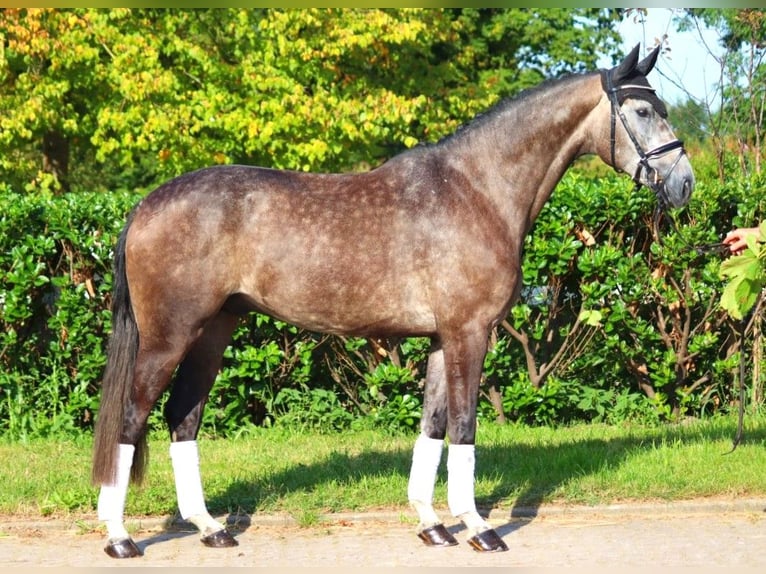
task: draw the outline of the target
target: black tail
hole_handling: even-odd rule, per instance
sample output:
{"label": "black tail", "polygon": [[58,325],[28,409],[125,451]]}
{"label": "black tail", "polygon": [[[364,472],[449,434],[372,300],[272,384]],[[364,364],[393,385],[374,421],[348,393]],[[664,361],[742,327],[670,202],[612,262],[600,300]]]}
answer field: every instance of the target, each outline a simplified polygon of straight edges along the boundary
{"label": "black tail", "polygon": [[[113,274],[112,331],[108,348],[107,362],[103,378],[101,400],[95,428],[92,474],[92,482],[97,485],[115,484],[117,476],[117,459],[118,447],[123,429],[124,410],[129,400],[138,348],[139,336],[126,277],[125,258],[126,236],[132,220],[131,213],[116,245]],[[144,434],[137,443],[130,478],[135,482],[141,482],[147,460],[146,438]]]}

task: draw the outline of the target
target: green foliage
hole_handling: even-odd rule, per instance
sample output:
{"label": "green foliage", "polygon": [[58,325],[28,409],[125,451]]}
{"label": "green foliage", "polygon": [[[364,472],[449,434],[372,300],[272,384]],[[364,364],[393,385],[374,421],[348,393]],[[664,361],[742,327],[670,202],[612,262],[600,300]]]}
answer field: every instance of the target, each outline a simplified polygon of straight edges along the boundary
{"label": "green foliage", "polygon": [[702,104],[694,100],[690,99],[685,102],[669,106],[668,112],[669,120],[674,127],[675,135],[684,142],[686,146],[693,145],[698,145],[705,140],[709,133],[710,127],[710,118],[708,112]]}
{"label": "green foliage", "polygon": [[[0,12],[0,226],[0,434],[19,437],[90,429],[96,408],[110,317],[112,247],[129,211],[146,189],[176,174],[209,164],[237,162],[306,170],[364,169],[419,141],[435,141],[496,101],[552,76],[594,68],[600,53],[615,54],[617,39],[610,26],[618,11],[587,9],[462,9],[426,10],[243,10],[11,9]],[[495,332],[484,373],[500,398],[482,395],[480,411],[488,419],[500,409],[508,419],[543,425],[581,420],[654,422],[727,410],[731,404],[732,341],[724,310],[743,309],[761,285],[752,260],[701,258],[690,246],[714,242],[728,229],[764,219],[763,177],[744,175],[732,155],[714,159],[704,146],[694,160],[699,184],[690,206],[676,215],[677,227],[663,229],[661,244],[649,225],[655,198],[602,167],[580,163],[561,182],[524,243],[522,298]],[[251,315],[237,329],[203,415],[204,432],[229,436],[269,425],[311,429],[373,426],[393,433],[418,428],[429,343],[425,338],[384,341],[318,336],[261,315]],[[701,137],[700,108],[690,105],[677,109],[689,116],[688,137]],[[153,429],[163,426],[159,408],[149,418]],[[724,278],[731,280],[718,307]]]}
{"label": "green foliage", "polygon": [[[478,507],[498,509],[510,513],[513,507],[541,504],[624,504],[628,501],[683,501],[698,497],[718,497],[762,500],[766,492],[766,430],[766,420],[762,414],[745,418],[745,440],[731,456],[720,456],[731,448],[737,417],[716,417],[688,424],[646,428],[630,425],[577,424],[558,428],[482,424],[477,431],[477,453],[481,470],[475,478]],[[401,509],[406,516],[415,516],[407,509],[406,490],[413,435],[392,436],[382,431],[348,431],[343,433],[295,432],[274,428],[254,430],[250,435],[219,440],[201,439],[202,475],[211,513],[217,516],[241,510],[247,513],[290,515],[303,524],[323,523],[328,512]],[[65,519],[70,524],[81,516],[88,525],[94,521],[98,493],[88,479],[87,469],[92,451],[92,439],[85,435],[72,440],[38,439],[22,442],[0,440],[0,460],[25,462],[0,466],[0,514],[37,520],[41,514]],[[129,496],[125,514],[135,517],[175,514],[177,506],[173,489],[172,465],[167,452],[167,436],[150,435],[151,466],[141,490]],[[435,500],[446,513],[446,491],[442,480],[438,481]]]}
{"label": "green foliage", "polygon": [[615,55],[619,40],[610,26],[618,11],[599,9],[217,9],[21,9],[0,11],[0,119],[0,178],[20,189],[144,189],[186,171],[216,163],[244,163],[304,170],[345,170],[376,163],[419,141],[435,141],[505,95],[512,95],[551,76],[594,68],[600,52]]}
{"label": "green foliage", "polygon": [[[722,263],[719,273],[721,277],[729,280],[724,289],[721,298],[721,305],[729,314],[732,318],[740,320],[752,309],[766,282],[766,240],[747,236],[747,247],[739,254]],[[761,238],[766,238],[766,222],[761,222],[759,229]]]}
{"label": "green foliage", "polygon": [[[278,413],[286,413],[295,401],[286,395],[279,396],[284,391],[303,390],[315,374],[314,353],[318,340],[313,334],[300,331],[295,327],[260,314],[255,314],[245,319],[234,334],[232,342],[224,353],[224,367],[213,387],[203,418],[203,423],[210,431],[227,435],[238,433],[252,425],[272,425]],[[316,394],[317,401],[322,399],[321,394]]]}
{"label": "green foliage", "polygon": [[[675,420],[685,415],[711,413],[730,404],[732,374],[729,356],[721,350],[732,344],[724,313],[719,306],[721,280],[717,274],[721,260],[713,255],[700,256],[693,247],[718,241],[734,222],[759,221],[763,206],[752,198],[759,179],[732,177],[725,186],[700,181],[690,206],[672,215],[677,223],[660,228],[661,243],[654,238],[651,221],[654,200],[646,190],[635,191],[630,182],[610,174],[596,179],[587,178],[577,170],[564,178],[541,213],[525,243],[523,300],[511,309],[498,351],[490,351],[485,371],[494,383],[505,381],[505,412],[528,421],[546,421],[552,411],[559,422],[589,416],[603,421],[603,412],[614,413],[618,403],[625,417],[646,420]],[[570,401],[545,388],[552,380],[559,389],[562,383],[576,398]],[[519,380],[514,373],[524,364],[528,372]],[[524,408],[509,408],[516,403]]]}
{"label": "green foliage", "polygon": [[277,424],[293,429],[326,432],[345,430],[349,428],[353,420],[352,414],[344,408],[333,391],[319,388],[308,389],[310,388],[300,389],[285,388],[280,390],[273,403]]}
{"label": "green foliage", "polygon": [[698,122],[698,128],[705,128],[704,133],[708,145],[713,148],[717,164],[717,178],[724,183],[727,168],[734,168],[749,174],[762,174],[764,163],[764,130],[766,126],[766,117],[763,113],[766,97],[766,10],[759,8],[688,8],[678,13],[676,24],[679,30],[698,30],[708,26],[715,29],[719,45],[708,47],[719,69],[714,71],[719,80],[714,93],[706,96],[705,106],[690,101],[684,107],[684,119]]}
{"label": "green foliage", "polygon": [[0,432],[18,436],[71,432],[90,426],[98,401],[98,383],[105,360],[103,342],[109,329],[108,303],[111,290],[111,246],[124,221],[125,213],[138,198],[129,194],[85,194],[54,199],[44,194],[35,196],[4,191],[0,196],[0,269],[3,275],[0,300]]}
{"label": "green foliage", "polygon": [[422,394],[417,387],[412,368],[397,366],[390,362],[382,362],[375,369],[365,377],[370,399],[366,415],[367,423],[376,428],[384,428],[392,432],[396,432],[404,430],[415,430],[419,424],[422,407],[420,398]]}
{"label": "green foliage", "polygon": [[[719,307],[721,260],[698,256],[690,246],[715,241],[726,229],[761,218],[764,205],[751,191],[759,182],[732,179],[725,187],[701,184],[690,206],[676,215],[677,229],[664,229],[662,245],[652,240],[648,224],[653,198],[614,175],[589,180],[577,170],[566,176],[539,217],[526,243],[522,300],[511,309],[506,322],[513,332],[501,327],[485,361],[485,376],[501,391],[500,407],[481,396],[480,416],[493,419],[497,407],[508,418],[531,424],[564,424],[575,420],[655,422],[718,412],[732,404],[732,341],[724,308]],[[35,195],[0,192],[0,227],[2,283],[0,314],[0,434],[16,437],[78,432],[90,428],[98,403],[100,379],[109,330],[112,247],[128,212],[140,196],[136,193]],[[379,427],[390,432],[413,431],[419,423],[429,341],[423,337],[376,343],[365,339],[341,339],[309,333],[256,313],[244,320],[225,353],[223,368],[213,388],[203,419],[204,432],[229,436],[260,426],[293,426],[305,429]],[[149,419],[153,429],[164,427],[160,408]]]}

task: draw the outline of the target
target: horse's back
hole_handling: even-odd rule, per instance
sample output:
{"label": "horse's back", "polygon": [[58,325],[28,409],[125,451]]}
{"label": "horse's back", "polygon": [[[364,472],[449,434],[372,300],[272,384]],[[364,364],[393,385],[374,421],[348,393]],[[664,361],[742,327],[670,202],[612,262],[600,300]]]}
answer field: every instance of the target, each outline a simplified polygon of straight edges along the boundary
{"label": "horse's back", "polygon": [[486,256],[486,237],[480,223],[460,214],[472,207],[438,182],[438,165],[416,153],[395,159],[374,170],[362,173],[318,174],[242,166],[218,166],[177,177],[147,196],[136,211],[128,239],[129,274],[144,284],[160,284],[168,294],[187,290],[196,283],[194,296],[210,310],[236,294],[238,302],[312,330],[356,334],[399,332],[430,334],[436,330],[439,315],[467,294],[464,285],[470,281],[476,299],[490,295],[482,292],[481,281],[498,262]]}

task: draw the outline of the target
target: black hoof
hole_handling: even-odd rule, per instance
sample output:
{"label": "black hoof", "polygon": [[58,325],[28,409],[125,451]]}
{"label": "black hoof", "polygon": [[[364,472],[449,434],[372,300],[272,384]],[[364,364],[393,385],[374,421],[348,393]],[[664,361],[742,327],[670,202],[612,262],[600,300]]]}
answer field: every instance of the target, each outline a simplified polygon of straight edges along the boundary
{"label": "black hoof", "polygon": [[507,546],[494,529],[490,529],[477,534],[468,540],[468,542],[475,551],[482,552],[503,552],[508,550]]}
{"label": "black hoof", "polygon": [[458,544],[457,540],[452,536],[443,524],[438,524],[433,526],[426,528],[418,533],[418,537],[428,546],[445,547],[454,546]]}
{"label": "black hoof", "polygon": [[142,556],[143,554],[131,538],[114,541],[110,541],[104,549],[107,555],[117,559],[130,558]]}
{"label": "black hoof", "polygon": [[223,529],[201,538],[201,542],[206,546],[214,548],[225,548],[239,546],[237,541],[227,530]]}

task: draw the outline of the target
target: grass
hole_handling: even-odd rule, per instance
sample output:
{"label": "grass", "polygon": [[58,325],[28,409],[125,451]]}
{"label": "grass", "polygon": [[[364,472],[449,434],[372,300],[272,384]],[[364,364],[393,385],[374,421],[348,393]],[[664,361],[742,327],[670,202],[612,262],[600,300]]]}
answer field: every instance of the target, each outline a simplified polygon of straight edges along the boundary
{"label": "grass", "polygon": [[[766,497],[766,416],[746,418],[745,439],[735,452],[727,456],[737,421],[729,417],[659,428],[614,427],[599,425],[580,425],[557,429],[482,424],[478,434],[476,495],[479,507],[508,509],[549,503],[594,505],[622,502],[689,500],[704,497]],[[414,436],[393,436],[371,431],[336,434],[304,434],[275,430],[257,429],[237,439],[200,439],[203,480],[210,513],[288,513],[305,526],[317,523],[323,513],[386,509],[410,514],[406,499],[407,479]],[[98,490],[89,483],[91,439],[85,436],[74,439],[0,443],[0,514],[10,515],[94,518]],[[176,511],[175,494],[166,438],[159,436],[150,438],[150,465],[144,486],[130,489],[126,511],[128,517],[173,515]],[[446,509],[446,469],[441,465],[435,497],[436,508]]]}

